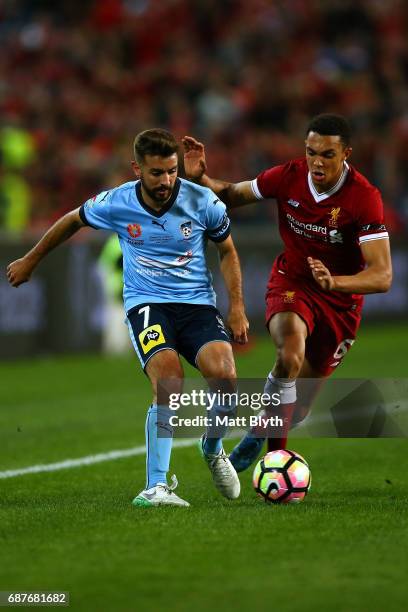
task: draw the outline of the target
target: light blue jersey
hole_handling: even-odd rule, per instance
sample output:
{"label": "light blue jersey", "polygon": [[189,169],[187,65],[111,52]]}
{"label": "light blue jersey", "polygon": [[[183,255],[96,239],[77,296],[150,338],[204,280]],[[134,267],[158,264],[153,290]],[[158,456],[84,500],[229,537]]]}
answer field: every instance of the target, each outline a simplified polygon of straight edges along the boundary
{"label": "light blue jersey", "polygon": [[224,241],[230,235],[230,221],[226,213],[226,207],[211,190],[177,177],[171,198],[160,211],[155,211],[143,201],[140,181],[129,182],[91,198],[80,209],[80,216],[84,223],[98,229],[112,230],[118,234],[123,255],[124,301],[126,313],[141,303],[167,303],[172,302],[211,305],[215,306],[215,295],[212,285],[212,277],[205,260],[205,251],[208,238],[216,242]]}

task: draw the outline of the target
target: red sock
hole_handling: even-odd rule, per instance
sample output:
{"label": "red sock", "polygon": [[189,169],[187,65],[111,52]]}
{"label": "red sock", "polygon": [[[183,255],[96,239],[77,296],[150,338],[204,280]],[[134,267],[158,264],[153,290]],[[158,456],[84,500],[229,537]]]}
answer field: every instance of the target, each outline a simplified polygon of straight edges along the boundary
{"label": "red sock", "polygon": [[269,419],[271,415],[268,410],[268,412],[259,418],[259,423],[251,429],[251,433],[253,437],[260,438],[269,438],[270,433]]}
{"label": "red sock", "polygon": [[[284,415],[283,419],[284,423],[281,429],[281,437],[268,437],[267,442],[267,448],[268,452],[284,449],[286,448],[287,442],[288,433],[291,425],[293,414],[296,404],[297,403],[286,404],[280,407],[284,409]],[[281,414],[278,416],[282,416],[282,412]]]}

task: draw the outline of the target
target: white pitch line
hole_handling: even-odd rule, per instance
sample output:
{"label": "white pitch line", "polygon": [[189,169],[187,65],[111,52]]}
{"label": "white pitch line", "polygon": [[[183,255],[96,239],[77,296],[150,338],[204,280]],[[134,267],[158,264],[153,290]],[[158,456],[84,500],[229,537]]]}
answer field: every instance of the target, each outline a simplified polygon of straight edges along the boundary
{"label": "white pitch line", "polygon": [[[32,474],[44,472],[51,472],[66,469],[70,469],[93,464],[144,454],[146,450],[145,446],[132,447],[134,448],[111,451],[94,455],[91,455],[75,459],[69,459],[55,463],[34,465],[28,467],[4,471],[0,472],[0,479],[11,478],[28,474]],[[173,441],[173,448],[177,448],[193,446],[197,440],[187,439],[185,440],[177,440]]]}

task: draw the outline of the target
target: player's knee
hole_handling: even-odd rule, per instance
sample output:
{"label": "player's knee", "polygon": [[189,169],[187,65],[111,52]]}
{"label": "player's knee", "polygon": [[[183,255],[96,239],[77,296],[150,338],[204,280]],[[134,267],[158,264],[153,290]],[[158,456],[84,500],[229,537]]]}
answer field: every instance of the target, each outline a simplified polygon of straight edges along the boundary
{"label": "player's knee", "polygon": [[180,369],[180,371],[168,372],[164,373],[162,378],[157,382],[164,386],[168,389],[170,393],[181,393],[183,386],[183,373]]}
{"label": "player's knee", "polygon": [[163,351],[151,359],[146,368],[146,372],[150,379],[155,400],[160,404],[164,404],[168,403],[168,399],[171,394],[179,394],[182,392],[184,375],[182,366],[177,355],[171,351]]}
{"label": "player's knee", "polygon": [[236,379],[236,371],[235,364],[234,360],[232,356],[228,356],[221,359],[219,366],[219,372],[220,372],[219,376],[226,380],[235,381]]}
{"label": "player's knee", "polygon": [[295,351],[282,348],[283,349],[278,349],[275,367],[273,373],[278,378],[297,378],[302,366],[304,358],[304,353],[301,351]]}
{"label": "player's knee", "polygon": [[205,372],[205,376],[208,378],[219,379],[227,381],[231,381],[232,384],[236,379],[236,371],[234,361],[228,357],[219,357],[217,360],[206,365]]}
{"label": "player's knee", "polygon": [[211,343],[205,347],[198,357],[197,364],[202,374],[206,378],[236,381],[236,372],[234,359],[231,347],[225,343]]}
{"label": "player's knee", "polygon": [[179,396],[183,390],[183,373],[181,372],[174,371],[164,373],[158,380],[152,381],[152,388],[154,401],[161,405],[168,405],[170,401],[171,397]]}

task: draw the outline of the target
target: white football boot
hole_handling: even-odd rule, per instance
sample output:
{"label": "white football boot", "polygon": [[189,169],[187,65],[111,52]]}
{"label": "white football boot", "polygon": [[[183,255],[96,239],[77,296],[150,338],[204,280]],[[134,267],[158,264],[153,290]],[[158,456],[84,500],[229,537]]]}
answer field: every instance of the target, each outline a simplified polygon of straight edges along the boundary
{"label": "white football boot", "polygon": [[213,480],[216,487],[221,494],[228,499],[235,499],[239,497],[240,493],[240,482],[236,471],[222,447],[218,454],[205,454],[203,446],[205,436],[203,435],[199,442],[199,446],[201,453],[209,468],[212,474]]}
{"label": "white football boot", "polygon": [[133,505],[138,506],[150,507],[163,505],[190,507],[190,504],[175,494],[174,491],[178,484],[177,478],[174,474],[171,478],[173,483],[169,485],[166,483],[160,483],[153,487],[142,491],[136,496],[132,502]]}

